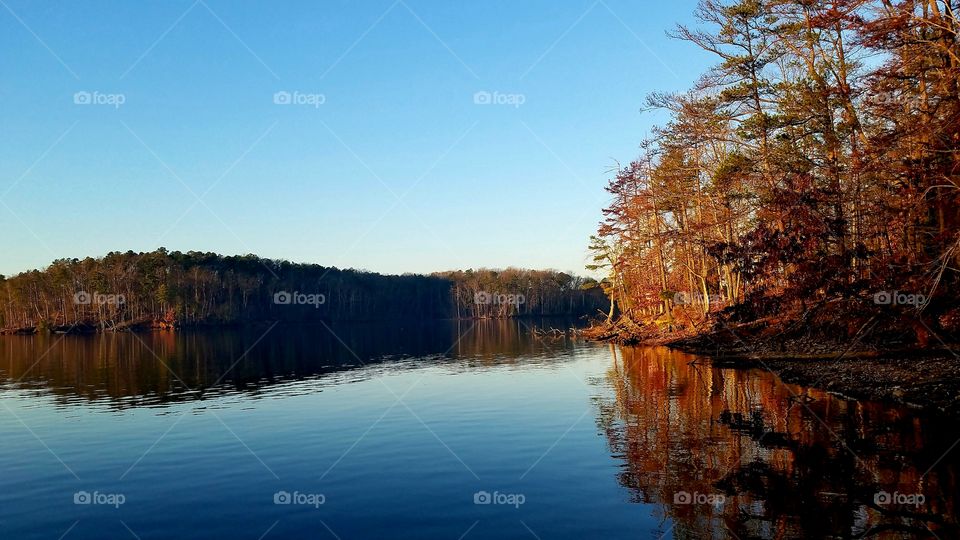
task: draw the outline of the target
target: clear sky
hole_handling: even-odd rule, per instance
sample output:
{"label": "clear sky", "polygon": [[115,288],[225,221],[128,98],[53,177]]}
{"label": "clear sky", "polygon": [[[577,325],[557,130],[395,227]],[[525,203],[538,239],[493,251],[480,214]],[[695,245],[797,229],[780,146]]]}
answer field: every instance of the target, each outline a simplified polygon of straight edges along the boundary
{"label": "clear sky", "polygon": [[695,0],[510,0],[479,2],[427,0],[309,1],[92,1],[0,0],[0,273],[10,275],[64,257],[99,256],[113,250],[197,250],[262,256],[390,273],[515,266],[584,272],[587,240],[601,218],[609,169],[636,156],[638,143],[663,115],[640,111],[649,91],[686,89],[712,60],[689,44],[664,36],[678,22],[690,22]]}

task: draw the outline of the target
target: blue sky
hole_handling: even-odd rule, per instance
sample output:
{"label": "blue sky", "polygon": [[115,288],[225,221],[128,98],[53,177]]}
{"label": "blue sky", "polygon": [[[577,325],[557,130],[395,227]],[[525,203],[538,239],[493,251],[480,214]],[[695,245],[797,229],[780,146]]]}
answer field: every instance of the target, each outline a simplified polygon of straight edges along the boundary
{"label": "blue sky", "polygon": [[234,2],[221,1],[67,2],[1,0],[0,11],[0,116],[0,273],[10,275],[64,257],[98,256],[114,250],[198,250],[263,256],[391,273],[515,266],[584,272],[588,239],[600,219],[610,167],[636,157],[638,143],[664,116],[642,111],[645,95],[654,90],[684,90],[712,60],[689,44],[664,36],[678,22],[690,23],[695,0],[660,2],[616,0],[458,2],[417,0]]}

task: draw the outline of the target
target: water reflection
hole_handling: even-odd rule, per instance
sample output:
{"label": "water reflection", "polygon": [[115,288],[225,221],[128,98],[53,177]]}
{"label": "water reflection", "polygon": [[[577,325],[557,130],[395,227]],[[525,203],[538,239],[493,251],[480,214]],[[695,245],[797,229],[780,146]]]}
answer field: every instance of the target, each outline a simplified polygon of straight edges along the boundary
{"label": "water reflection", "polygon": [[661,348],[611,348],[612,364],[608,374],[614,397],[599,402],[599,418],[614,456],[623,462],[619,482],[631,490],[635,501],[657,503],[674,523],[673,535],[679,538],[793,538],[862,537],[877,538],[958,537],[956,514],[958,465],[955,455],[947,454],[958,435],[945,422],[921,417],[906,409],[839,399],[823,392],[783,384],[768,372],[713,369],[704,359]]}
{"label": "water reflection", "polygon": [[[960,537],[956,519],[960,446],[950,451],[957,435],[954,425],[901,408],[837,398],[823,392],[783,384],[770,373],[711,368],[707,360],[660,348],[611,348],[533,335],[536,327],[566,328],[570,323],[543,321],[448,322],[443,324],[357,325],[339,327],[251,328],[241,330],[87,336],[6,337],[0,340],[0,388],[31,425],[38,421],[42,435],[69,462],[93,470],[133,461],[172,425],[140,407],[163,407],[164,413],[180,409],[175,403],[233,394],[238,397],[215,404],[235,414],[227,419],[269,463],[285,466],[291,479],[315,474],[318,460],[291,449],[312,448],[320,455],[321,470],[335,462],[394,399],[380,387],[368,394],[359,384],[339,394],[325,394],[329,387],[427,367],[435,383],[418,387],[417,411],[472,467],[494,456],[483,478],[509,470],[511,481],[536,461],[538,473],[556,467],[523,487],[533,501],[556,497],[559,502],[524,509],[539,531],[560,523],[553,513],[593,515],[585,530],[604,531],[611,537],[660,536],[682,538],[877,538]],[[412,436],[425,427],[412,415],[387,416],[365,443],[370,455],[351,455],[342,472],[347,480],[329,487],[344,497],[368,498],[381,515],[412,516],[421,510],[419,501],[401,511],[395,502],[376,499],[383,485],[409,474],[418,456],[431,456],[415,474],[422,489],[446,489],[462,504],[451,525],[458,536],[477,518],[470,497],[456,498],[464,486],[443,485],[444,474],[424,483],[448,452],[428,431],[422,440]],[[10,415],[7,419],[20,439],[7,444],[6,469],[30,478],[49,473],[51,461],[21,462],[34,440]],[[71,415],[46,414],[51,401],[62,407],[95,404],[90,410],[126,409],[124,414],[92,415],[78,425]],[[601,437],[566,428],[593,398]],[[205,449],[219,440],[195,425],[181,424],[174,432]],[[637,521],[649,508],[622,504],[624,491],[633,502],[650,505],[661,514],[649,522]],[[363,528],[370,516],[341,515],[339,526]],[[167,455],[172,463],[189,463],[198,456],[182,448]],[[115,445],[108,450],[85,446],[91,432]],[[620,466],[616,477],[623,490],[610,481],[608,447]],[[380,467],[385,471],[358,485],[354,479]],[[245,488],[238,474],[238,484],[222,485],[223,494]],[[265,396],[298,398],[261,401],[258,409],[249,401]],[[189,475],[203,475],[207,462],[200,461]],[[30,511],[43,512],[46,493]],[[909,496],[922,496],[921,504],[906,504]],[[261,475],[260,461],[245,462]],[[59,491],[63,486],[51,482],[45,489]],[[25,480],[7,480],[21,490]],[[220,456],[221,448],[198,455]],[[448,463],[461,474],[459,461]],[[250,506],[251,517],[263,510]]]}
{"label": "water reflection", "polygon": [[134,334],[7,336],[0,340],[0,389],[30,390],[52,394],[62,405],[82,401],[104,401],[116,408],[156,405],[235,392],[257,394],[274,385],[311,378],[330,377],[333,384],[370,378],[387,365],[391,371],[439,363],[458,357],[466,367],[516,362],[549,361],[554,352],[573,346],[567,337],[537,338],[532,333],[539,328],[567,328],[570,321],[544,320],[516,320],[512,321],[456,321],[398,324],[356,324],[337,326],[256,327],[239,329]]}

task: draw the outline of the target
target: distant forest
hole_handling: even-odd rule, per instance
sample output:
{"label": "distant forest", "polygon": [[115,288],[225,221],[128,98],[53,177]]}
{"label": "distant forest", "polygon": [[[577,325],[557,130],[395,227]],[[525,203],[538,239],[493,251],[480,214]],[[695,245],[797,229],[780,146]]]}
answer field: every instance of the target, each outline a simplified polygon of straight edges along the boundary
{"label": "distant forest", "polygon": [[559,272],[516,269],[497,270],[483,269],[420,275],[388,275],[266,259],[252,255],[227,256],[211,253],[168,251],[162,248],[149,253],[113,252],[101,258],[58,259],[45,269],[30,271],[8,278],[0,275],[0,328],[8,332],[62,331],[189,326],[271,321],[312,322],[328,320],[355,321],[402,319],[491,318],[522,316],[584,316],[605,308],[609,304],[595,281]]}

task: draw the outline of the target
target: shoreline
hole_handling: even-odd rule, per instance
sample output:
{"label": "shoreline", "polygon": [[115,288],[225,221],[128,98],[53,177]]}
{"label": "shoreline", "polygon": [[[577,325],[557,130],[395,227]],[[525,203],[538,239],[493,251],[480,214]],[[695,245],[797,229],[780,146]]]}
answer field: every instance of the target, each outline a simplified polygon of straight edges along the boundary
{"label": "shoreline", "polygon": [[[816,388],[847,399],[867,400],[893,404],[940,416],[960,417],[960,357],[948,346],[923,348],[918,346],[864,344],[836,339],[807,339],[795,342],[782,339],[764,340],[737,336],[733,330],[703,333],[681,333],[671,336],[653,333],[642,335],[636,333],[624,334],[611,327],[593,327],[581,333],[584,338],[593,341],[613,342],[626,346],[664,346],[671,349],[708,358],[712,367],[738,369],[762,369],[773,373],[784,383]],[[761,326],[765,321],[753,321],[737,328]]]}
{"label": "shoreline", "polygon": [[[845,398],[869,400],[890,403],[936,414],[960,417],[960,357],[948,347],[930,348],[867,345],[834,339],[808,339],[796,341],[782,339],[760,340],[746,333],[752,329],[764,327],[770,321],[760,320],[738,325],[726,330],[699,333],[685,332],[666,334],[647,331],[633,322],[591,327],[580,330],[577,335],[589,341],[612,342],[625,346],[664,346],[675,350],[708,358],[712,367],[738,369],[763,369],[775,374],[786,384],[795,384],[820,389]],[[19,336],[56,335],[90,335],[131,332],[169,332],[267,325],[284,321],[256,321],[228,323],[173,324],[154,321],[103,328],[83,325],[68,327],[1,329],[0,335]],[[384,319],[380,321],[336,321],[341,322],[398,322]],[[566,318],[562,316],[543,316],[543,318]],[[294,322],[298,327],[305,322]],[[734,332],[743,333],[743,339]]]}
{"label": "shoreline", "polygon": [[705,351],[667,345],[673,349],[710,358],[711,367],[749,370],[760,369],[773,373],[784,383],[819,389],[847,399],[868,400],[894,404],[931,413],[960,417],[960,360],[950,355],[949,351],[929,351],[922,354],[900,354],[896,351],[849,354],[841,357],[842,351],[826,357],[822,355],[762,356],[717,356]]}
{"label": "shoreline", "polygon": [[[225,329],[268,326],[274,324],[289,326],[311,326],[345,324],[424,323],[451,321],[457,322],[474,321],[545,320],[577,321],[582,319],[582,314],[524,314],[501,317],[490,316],[480,317],[400,319],[396,318],[372,319],[324,319],[299,321],[295,320],[252,320],[248,321],[183,323],[153,320],[137,321],[128,321],[110,326],[102,326],[91,323],[79,323],[72,325],[59,325],[44,327],[34,326],[18,328],[0,328],[0,336],[76,335],[97,335],[136,332],[141,333],[187,331],[209,329]],[[547,333],[557,330],[551,328]]]}

